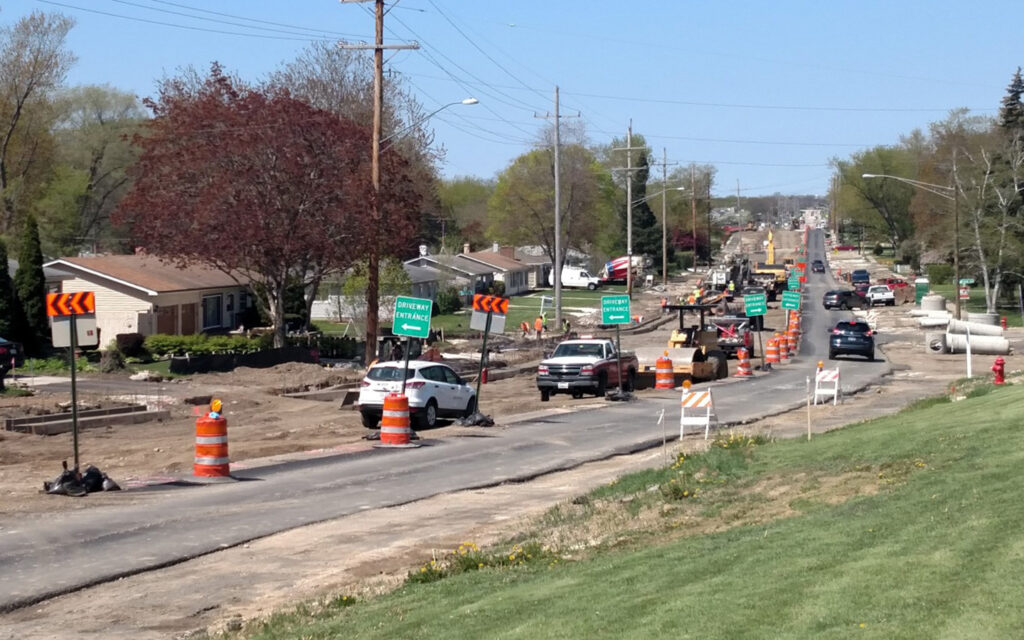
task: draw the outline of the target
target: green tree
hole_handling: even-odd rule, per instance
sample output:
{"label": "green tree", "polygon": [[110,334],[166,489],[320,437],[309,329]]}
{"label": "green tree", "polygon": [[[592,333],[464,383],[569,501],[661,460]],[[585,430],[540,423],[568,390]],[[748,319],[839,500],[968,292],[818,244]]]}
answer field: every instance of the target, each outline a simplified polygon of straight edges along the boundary
{"label": "green tree", "polygon": [[1018,67],[1012,78],[1005,95],[1002,100],[998,118],[998,125],[1005,130],[1024,130],[1024,104],[1021,99],[1024,95],[1024,81],[1021,74],[1021,67]]}
{"label": "green tree", "polygon": [[[379,271],[380,307],[386,310],[389,317],[397,296],[410,294],[412,290],[411,281],[401,261],[393,259],[383,259]],[[365,318],[367,305],[366,294],[368,276],[367,262],[363,260],[353,266],[347,273],[341,287],[347,309],[351,313],[354,323],[358,329],[363,329],[361,318]],[[342,309],[337,309],[338,317],[342,316]]]}
{"label": "green tree", "polygon": [[6,244],[0,239],[0,280],[0,336],[9,340],[16,340],[20,337],[17,333],[19,324],[17,320],[20,310],[10,276],[8,266],[8,257]]}
{"label": "green tree", "polygon": [[442,251],[445,247],[458,249],[463,242],[469,242],[474,249],[489,244],[486,233],[488,220],[488,202],[495,190],[495,181],[471,177],[458,177],[448,180],[442,180],[438,187],[441,213],[431,222],[435,229],[436,235],[442,239]]}
{"label": "green tree", "polygon": [[17,271],[14,280],[15,291],[24,315],[25,325],[21,339],[26,349],[34,355],[40,355],[45,349],[48,338],[48,324],[45,306],[46,289],[43,268],[43,255],[41,249],[38,225],[33,215],[29,215],[25,218],[23,233],[21,237]]}
{"label": "green tree", "polygon": [[863,174],[891,175],[906,177],[911,174],[912,165],[910,155],[906,150],[892,146],[877,146],[870,149],[856,153],[848,160],[835,160],[834,164],[841,174],[841,186],[839,191],[840,209],[850,221],[882,234],[896,247],[914,234],[914,224],[910,212],[910,203],[914,196],[914,188],[903,182],[887,179],[864,179]]}

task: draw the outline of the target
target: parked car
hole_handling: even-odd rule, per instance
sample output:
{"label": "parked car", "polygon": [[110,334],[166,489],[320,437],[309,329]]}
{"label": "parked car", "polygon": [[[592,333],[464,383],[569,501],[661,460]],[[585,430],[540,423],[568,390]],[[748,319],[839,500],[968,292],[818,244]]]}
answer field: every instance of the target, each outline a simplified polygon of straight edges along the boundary
{"label": "parked car", "polygon": [[811,268],[812,273],[825,273],[825,266],[823,261],[817,259],[812,261]]}
{"label": "parked car", "polygon": [[895,293],[886,284],[870,286],[867,291],[866,297],[868,301],[872,306],[880,304],[891,306],[895,306]]}
{"label": "parked car", "polygon": [[880,282],[886,285],[892,290],[896,290],[894,289],[910,286],[906,281],[899,278],[891,278],[886,278]]}
{"label": "parked car", "polygon": [[853,245],[838,245],[833,248],[838,251],[853,251],[857,250],[857,247]]}
{"label": "parked car", "polygon": [[839,355],[860,355],[865,357],[870,361],[874,361],[874,333],[866,322],[856,319],[848,321],[841,321],[836,324],[831,333],[829,344],[829,360],[834,359]]}
{"label": "parked car", "polygon": [[629,391],[633,390],[639,366],[637,356],[631,352],[617,353],[613,341],[606,339],[580,339],[561,342],[550,356],[542,361],[538,367],[536,383],[542,401],[548,401],[552,394],[565,393],[579,399],[586,393],[591,393],[598,397],[604,397],[608,388],[618,385],[621,376],[623,389]]}
{"label": "parked car", "polygon": [[832,290],[826,292],[823,297],[823,305],[825,309],[832,309],[836,308],[841,309],[862,308],[865,304],[863,300],[852,290]]}
{"label": "parked car", "polygon": [[868,291],[872,285],[867,282],[862,282],[854,285],[853,289],[855,294],[866,301]]}
{"label": "parked car", "polygon": [[[418,427],[434,427],[439,418],[455,418],[470,416],[476,409],[476,391],[450,367],[444,364],[429,361],[409,360],[406,378],[405,393],[409,402],[410,418],[414,419]],[[402,383],[403,362],[394,360],[377,363],[371,367],[362,381],[357,405],[365,428],[376,429],[382,417],[384,397],[388,394],[400,392]]]}
{"label": "parked car", "polygon": [[869,272],[865,269],[858,269],[851,272],[850,280],[851,284],[870,283],[870,276]]}

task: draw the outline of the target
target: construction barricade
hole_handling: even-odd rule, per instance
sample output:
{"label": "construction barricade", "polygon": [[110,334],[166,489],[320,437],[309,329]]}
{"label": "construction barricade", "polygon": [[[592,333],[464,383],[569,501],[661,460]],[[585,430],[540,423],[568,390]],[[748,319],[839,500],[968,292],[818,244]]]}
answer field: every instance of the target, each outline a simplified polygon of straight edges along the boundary
{"label": "construction barricade", "polygon": [[798,346],[798,330],[792,328],[787,330],[785,338],[787,342],[787,347],[790,357],[796,357]]}
{"label": "construction barricade", "polygon": [[709,434],[711,418],[714,413],[712,393],[710,389],[703,391],[689,391],[688,386],[681,395],[680,440],[682,440],[686,426],[704,427],[706,440]]}
{"label": "construction barricade", "polygon": [[394,393],[389,393],[384,399],[380,435],[380,444],[374,446],[383,447],[393,447],[410,448],[418,445],[411,443],[412,433],[410,425],[410,419],[408,399],[404,394]]}
{"label": "construction barricade", "polygon": [[737,370],[733,377],[749,377],[754,376],[750,362],[748,351],[744,346],[737,349],[737,362],[738,360]]}
{"label": "construction barricade", "polygon": [[782,335],[776,332],[775,339],[778,345],[779,357],[781,361],[787,361],[790,357],[787,339]]}
{"label": "construction barricade", "polygon": [[667,356],[667,352],[656,360],[655,377],[655,389],[671,389],[675,388],[673,363]]}
{"label": "construction barricade", "polygon": [[[819,397],[824,396],[831,396],[833,400],[833,404],[836,405],[838,401],[840,392],[840,372],[838,367],[834,369],[819,369],[815,376],[814,404],[818,404]],[[827,403],[827,400],[822,401]]]}
{"label": "construction barricade", "polygon": [[779,348],[779,340],[773,337],[766,341],[764,349],[764,359],[766,364],[777,364],[781,362]]}
{"label": "construction barricade", "polygon": [[221,414],[222,404],[218,398],[211,402],[211,411],[205,415],[198,418],[196,422],[196,433],[194,467],[193,473],[195,477],[212,478],[230,476],[230,468],[228,452],[227,421]]}

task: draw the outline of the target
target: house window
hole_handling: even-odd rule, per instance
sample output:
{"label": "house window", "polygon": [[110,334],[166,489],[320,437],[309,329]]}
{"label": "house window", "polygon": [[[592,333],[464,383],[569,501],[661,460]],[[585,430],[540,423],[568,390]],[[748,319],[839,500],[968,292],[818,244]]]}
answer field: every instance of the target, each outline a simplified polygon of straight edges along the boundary
{"label": "house window", "polygon": [[203,330],[222,327],[222,314],[223,296],[219,294],[217,295],[204,296],[202,300],[202,312]]}

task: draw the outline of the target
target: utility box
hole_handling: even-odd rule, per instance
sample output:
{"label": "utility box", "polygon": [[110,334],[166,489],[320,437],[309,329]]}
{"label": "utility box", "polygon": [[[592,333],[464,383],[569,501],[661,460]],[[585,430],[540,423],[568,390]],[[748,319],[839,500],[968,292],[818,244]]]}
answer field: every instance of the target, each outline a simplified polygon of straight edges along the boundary
{"label": "utility box", "polygon": [[930,286],[928,278],[924,277],[920,277],[914,280],[915,292],[915,304],[919,306],[924,296],[928,294]]}

